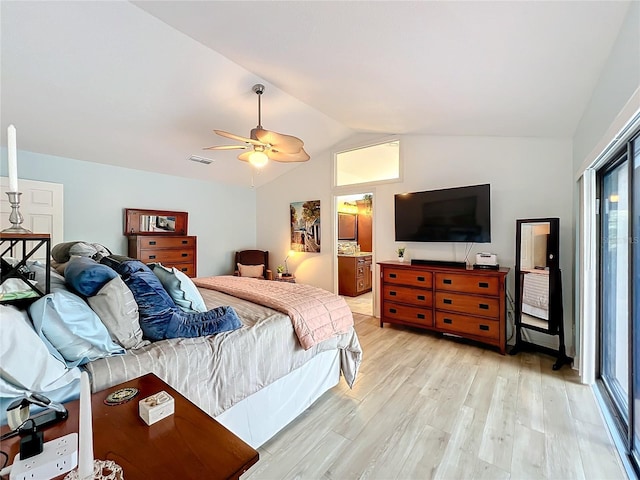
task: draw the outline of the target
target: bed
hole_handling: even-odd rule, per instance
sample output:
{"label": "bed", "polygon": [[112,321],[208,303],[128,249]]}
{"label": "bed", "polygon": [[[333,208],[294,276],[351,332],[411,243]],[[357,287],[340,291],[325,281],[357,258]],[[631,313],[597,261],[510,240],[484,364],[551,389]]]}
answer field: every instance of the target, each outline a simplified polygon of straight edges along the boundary
{"label": "bed", "polygon": [[207,307],[232,306],[244,325],[237,330],[204,337],[167,339],[133,350],[129,350],[123,355],[114,355],[90,362],[85,367],[92,377],[92,391],[98,391],[151,372],[157,375],[256,449],[301,413],[326,391],[336,385],[342,375],[351,387],[355,381],[362,354],[351,316],[351,325],[338,335],[326,334],[327,338],[317,342],[302,342],[290,315],[271,307],[245,299],[213,289],[211,282],[220,281],[239,283],[255,293],[264,290],[264,304],[278,292],[288,300],[301,296],[307,300],[313,291],[331,299],[333,305],[344,300],[323,290],[304,285],[234,277],[218,277],[194,280]]}
{"label": "bed", "polygon": [[[206,309],[232,306],[241,322],[240,328],[216,334],[191,338],[169,338],[153,342],[141,341],[131,348],[122,348],[122,342],[87,362],[77,359],[86,354],[84,346],[73,364],[63,351],[64,374],[73,379],[61,393],[38,389],[58,402],[77,398],[77,380],[79,369],[86,369],[90,374],[93,393],[148,373],[154,373],[256,449],[306,409],[325,392],[336,385],[342,376],[350,387],[355,381],[362,356],[362,352],[353,324],[353,317],[344,299],[325,290],[307,285],[227,276],[193,279]],[[72,317],[79,309],[88,309],[96,323],[107,323],[88,307],[96,297],[79,298],[66,288],[73,283],[70,276],[63,277],[51,270],[52,296],[48,303],[59,303],[56,319],[66,331],[90,323],[81,313],[67,326],[65,317]],[[20,322],[6,322],[14,325],[32,323],[36,333],[28,331],[33,342],[48,343],[36,305],[40,300],[29,307],[29,319],[24,311]],[[4,404],[20,393],[20,389],[4,389],[0,382],[0,396]],[[29,349],[13,347],[7,342],[8,355],[25,355]],[[43,356],[58,354],[51,346],[37,345]],[[123,287],[124,283],[118,275],[101,287],[106,289],[116,281]],[[49,358],[49,362],[57,369],[55,379],[62,376],[55,359]],[[229,283],[241,285],[240,292],[229,291]],[[30,267],[41,277],[44,269],[35,264]],[[26,360],[15,358],[17,371]],[[51,322],[52,312],[42,316]]]}
{"label": "bed", "polygon": [[523,272],[523,279],[522,306],[522,312],[535,317],[545,320],[549,320],[549,276],[547,272],[542,273],[530,272]]}

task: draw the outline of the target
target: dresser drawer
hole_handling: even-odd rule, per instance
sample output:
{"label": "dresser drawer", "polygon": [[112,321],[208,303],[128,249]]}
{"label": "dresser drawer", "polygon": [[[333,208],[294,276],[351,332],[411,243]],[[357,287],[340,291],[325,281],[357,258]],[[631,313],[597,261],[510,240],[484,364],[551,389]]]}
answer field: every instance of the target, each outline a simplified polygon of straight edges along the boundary
{"label": "dresser drawer", "polygon": [[170,236],[140,236],[138,242],[139,248],[143,249],[148,248],[158,249],[161,248],[180,248],[178,247],[186,248],[195,246],[195,237],[193,236],[188,237],[182,236],[178,236],[174,237]]}
{"label": "dresser drawer", "polygon": [[495,277],[470,275],[469,274],[441,273],[435,273],[435,290],[441,290],[492,295],[498,296],[499,292],[499,278]]}
{"label": "dresser drawer", "polygon": [[195,249],[189,249],[185,250],[179,249],[171,250],[173,249],[158,249],[156,250],[141,250],[139,258],[143,263],[161,263],[165,265],[169,263],[194,263]]}
{"label": "dresser drawer", "polygon": [[498,318],[500,314],[500,301],[496,298],[491,298],[446,292],[435,292],[435,309],[444,310],[483,316],[493,318]]}
{"label": "dresser drawer", "polygon": [[397,320],[402,322],[406,322],[424,326],[433,326],[433,314],[431,308],[422,308],[403,305],[385,301],[382,314],[384,321],[390,321]]}
{"label": "dresser drawer", "polygon": [[432,288],[432,272],[423,272],[411,270],[385,268],[383,281],[387,283],[400,284],[408,286],[414,286],[424,288]]}
{"label": "dresser drawer", "polygon": [[371,265],[372,261],[372,257],[370,256],[365,256],[363,257],[359,257],[357,258],[357,262],[358,266]]}
{"label": "dresser drawer", "polygon": [[195,275],[195,267],[193,263],[184,264],[178,263],[163,263],[163,267],[164,266],[168,268],[174,267],[178,270],[184,273],[188,276],[190,277],[194,277]]}
{"label": "dresser drawer", "polygon": [[490,338],[496,340],[500,340],[500,322],[494,320],[478,318],[438,311],[436,314],[436,328],[443,331],[447,331],[458,334],[466,334],[486,338]]}
{"label": "dresser drawer", "polygon": [[422,290],[414,288],[385,284],[383,286],[383,299],[401,303],[406,303],[417,306],[430,307],[432,306],[432,292],[429,290]]}

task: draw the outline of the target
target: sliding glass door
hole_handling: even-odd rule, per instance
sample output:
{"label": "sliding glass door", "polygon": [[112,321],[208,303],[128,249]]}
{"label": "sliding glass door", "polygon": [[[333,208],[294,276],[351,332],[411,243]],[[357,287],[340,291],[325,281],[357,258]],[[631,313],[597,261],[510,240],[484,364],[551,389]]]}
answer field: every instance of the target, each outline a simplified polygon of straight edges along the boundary
{"label": "sliding glass door", "polygon": [[598,171],[599,225],[599,287],[598,352],[599,356],[598,383],[607,399],[607,404],[619,430],[622,438],[626,439],[625,450],[637,472],[640,472],[640,247],[640,139],[637,133],[635,138],[626,143],[612,160]]}
{"label": "sliding glass door", "polygon": [[601,288],[600,322],[601,328],[601,378],[622,421],[628,429],[629,415],[628,403],[629,391],[629,282],[629,174],[627,154],[626,152],[602,173],[600,202],[601,206],[601,251],[600,270]]}
{"label": "sliding glass door", "polygon": [[632,173],[632,206],[631,210],[632,214],[630,245],[632,255],[631,272],[631,311],[633,330],[632,352],[633,352],[632,376],[633,380],[633,434],[632,451],[637,471],[640,470],[640,136],[636,136],[629,149],[631,153]]}

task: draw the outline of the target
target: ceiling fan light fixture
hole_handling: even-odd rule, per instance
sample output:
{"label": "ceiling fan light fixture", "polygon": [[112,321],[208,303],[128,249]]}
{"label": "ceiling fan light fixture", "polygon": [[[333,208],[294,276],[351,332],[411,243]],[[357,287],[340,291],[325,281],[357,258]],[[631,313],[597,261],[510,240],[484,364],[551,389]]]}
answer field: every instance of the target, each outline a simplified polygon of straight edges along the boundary
{"label": "ceiling fan light fixture", "polygon": [[268,157],[263,151],[259,150],[254,150],[249,157],[249,161],[253,166],[257,168],[261,168],[265,166],[268,162]]}
{"label": "ceiling fan light fixture", "polygon": [[238,156],[239,160],[249,163],[256,168],[263,168],[271,160],[278,162],[304,162],[311,159],[304,149],[304,142],[299,138],[264,129],[261,120],[261,97],[265,88],[263,84],[255,84],[252,91],[257,94],[258,106],[258,125],[250,131],[250,137],[245,137],[220,130],[213,130],[217,135],[244,143],[240,145],[219,145],[203,148],[207,150],[248,150]]}

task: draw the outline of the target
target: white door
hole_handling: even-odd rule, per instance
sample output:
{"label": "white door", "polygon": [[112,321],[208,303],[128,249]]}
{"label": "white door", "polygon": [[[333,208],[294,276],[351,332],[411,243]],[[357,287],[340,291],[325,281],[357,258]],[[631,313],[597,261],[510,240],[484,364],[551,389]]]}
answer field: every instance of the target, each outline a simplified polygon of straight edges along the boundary
{"label": "white door", "polygon": [[[20,212],[24,219],[22,227],[30,230],[34,233],[49,233],[51,237],[51,247],[63,241],[63,184],[20,179],[19,184],[21,194]],[[0,177],[0,230],[10,227],[9,217],[11,210],[6,193],[8,186],[8,177]]]}

